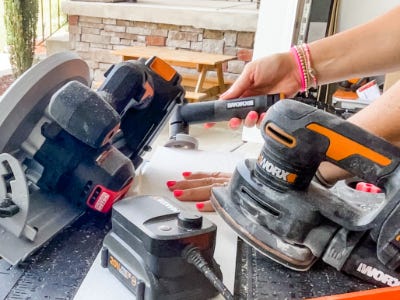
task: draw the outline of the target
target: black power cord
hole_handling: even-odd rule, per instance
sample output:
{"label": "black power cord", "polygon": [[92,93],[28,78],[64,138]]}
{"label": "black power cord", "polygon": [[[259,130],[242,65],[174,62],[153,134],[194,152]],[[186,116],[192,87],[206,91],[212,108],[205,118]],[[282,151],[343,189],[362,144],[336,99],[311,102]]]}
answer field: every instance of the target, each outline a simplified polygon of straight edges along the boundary
{"label": "black power cord", "polygon": [[230,300],[234,300],[233,296],[227,288],[223,283],[216,275],[209,266],[207,262],[202,255],[199,249],[192,245],[190,245],[184,249],[182,253],[183,258],[184,258],[190,263],[194,265],[213,285],[217,290],[225,299]]}

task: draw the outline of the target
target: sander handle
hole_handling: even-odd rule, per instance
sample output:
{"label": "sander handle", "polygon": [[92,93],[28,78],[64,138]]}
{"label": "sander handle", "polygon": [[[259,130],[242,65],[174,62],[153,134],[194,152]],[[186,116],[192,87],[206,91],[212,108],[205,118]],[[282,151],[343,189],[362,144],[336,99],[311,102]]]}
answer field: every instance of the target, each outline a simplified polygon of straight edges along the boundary
{"label": "sander handle", "polygon": [[[385,184],[400,164],[400,149],[387,141],[346,120],[300,102],[288,99],[279,103],[268,111],[260,126],[260,131],[265,142],[260,155],[259,171],[274,182],[279,183],[292,189],[304,190],[308,187],[321,161],[328,161],[358,177],[381,188],[388,188]],[[287,176],[279,178],[266,170],[268,163],[285,170]]]}

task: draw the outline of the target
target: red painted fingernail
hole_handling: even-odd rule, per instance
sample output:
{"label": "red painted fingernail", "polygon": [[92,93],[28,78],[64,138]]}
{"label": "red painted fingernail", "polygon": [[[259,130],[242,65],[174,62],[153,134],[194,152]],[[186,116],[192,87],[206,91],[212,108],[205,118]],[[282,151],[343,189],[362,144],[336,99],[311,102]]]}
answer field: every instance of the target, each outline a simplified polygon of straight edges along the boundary
{"label": "red painted fingernail", "polygon": [[229,122],[229,126],[232,128],[237,128],[241,125],[241,121],[238,119],[231,119]]}
{"label": "red painted fingernail", "polygon": [[256,120],[258,119],[258,115],[257,112],[253,111],[251,111],[248,113],[248,117],[252,120]]}
{"label": "red painted fingernail", "polygon": [[216,123],[205,123],[204,126],[204,128],[208,129],[213,127]]}
{"label": "red painted fingernail", "polygon": [[175,185],[176,183],[176,181],[170,180],[171,181],[167,181],[166,184],[168,187],[171,187]]}
{"label": "red painted fingernail", "polygon": [[186,171],[182,173],[183,178],[184,177],[187,177],[191,175],[192,173],[193,172]]}
{"label": "red painted fingernail", "polygon": [[183,193],[185,191],[181,190],[174,190],[173,193],[175,197],[180,197]]}
{"label": "red painted fingernail", "polygon": [[203,202],[200,202],[196,203],[196,207],[199,211],[200,210],[204,208],[204,203]]}

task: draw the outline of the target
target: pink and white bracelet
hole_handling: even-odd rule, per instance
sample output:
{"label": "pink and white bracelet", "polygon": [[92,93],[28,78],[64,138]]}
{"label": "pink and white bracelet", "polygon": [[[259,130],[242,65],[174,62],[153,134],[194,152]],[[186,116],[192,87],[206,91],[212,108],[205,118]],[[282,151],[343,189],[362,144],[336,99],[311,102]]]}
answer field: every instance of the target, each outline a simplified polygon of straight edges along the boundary
{"label": "pink and white bracelet", "polygon": [[312,67],[311,57],[310,50],[307,44],[303,44],[299,45],[293,46],[290,50],[297,64],[300,75],[301,81],[301,92],[307,92],[310,87],[317,87],[318,82],[315,71]]}

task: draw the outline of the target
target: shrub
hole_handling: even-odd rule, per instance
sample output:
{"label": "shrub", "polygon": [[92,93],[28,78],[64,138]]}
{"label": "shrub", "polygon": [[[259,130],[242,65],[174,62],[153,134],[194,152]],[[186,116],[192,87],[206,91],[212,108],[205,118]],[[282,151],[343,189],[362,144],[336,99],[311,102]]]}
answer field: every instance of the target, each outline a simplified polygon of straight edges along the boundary
{"label": "shrub", "polygon": [[38,0],[4,0],[4,21],[7,34],[7,45],[9,46],[10,60],[14,76],[18,77],[25,71],[32,66],[33,62],[35,48],[36,32],[38,17]]}

